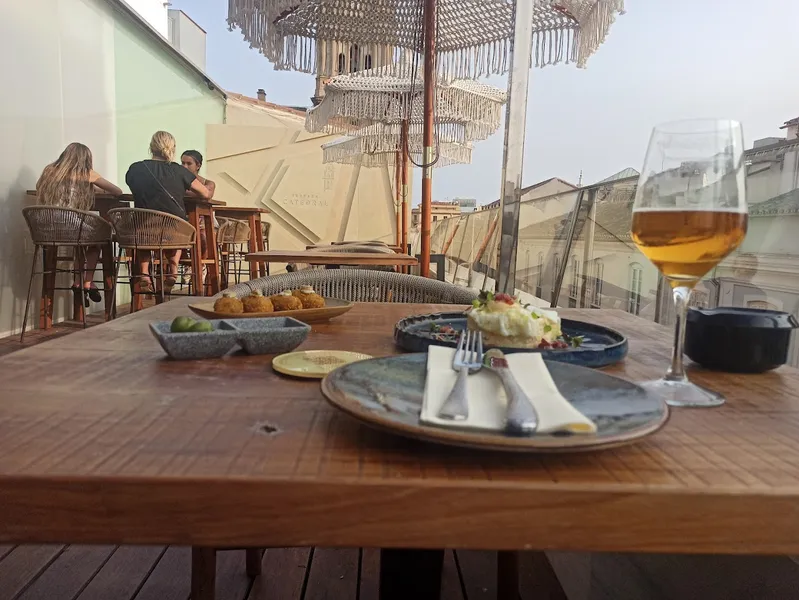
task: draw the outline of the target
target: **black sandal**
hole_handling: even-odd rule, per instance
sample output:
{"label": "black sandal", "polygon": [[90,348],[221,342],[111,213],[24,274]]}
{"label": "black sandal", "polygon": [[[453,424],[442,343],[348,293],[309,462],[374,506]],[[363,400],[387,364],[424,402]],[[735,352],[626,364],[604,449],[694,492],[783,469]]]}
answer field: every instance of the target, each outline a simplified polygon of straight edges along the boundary
{"label": "black sandal", "polygon": [[87,293],[90,300],[96,303],[102,302],[102,296],[99,290],[96,286],[93,285],[88,288],[85,288]]}
{"label": "black sandal", "polygon": [[139,276],[138,283],[139,293],[146,294],[155,294],[150,275],[144,276]]}

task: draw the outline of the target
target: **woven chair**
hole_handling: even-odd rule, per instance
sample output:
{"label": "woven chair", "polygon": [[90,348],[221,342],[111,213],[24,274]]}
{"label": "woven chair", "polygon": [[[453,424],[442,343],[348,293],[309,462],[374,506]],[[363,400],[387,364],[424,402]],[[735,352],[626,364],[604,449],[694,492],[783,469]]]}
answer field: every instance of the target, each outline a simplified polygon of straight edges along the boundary
{"label": "woven chair", "polygon": [[[33,278],[38,274],[49,277],[49,281],[46,285],[52,291],[72,288],[55,288],[55,277],[57,272],[80,273],[81,281],[85,281],[86,248],[91,247],[99,247],[104,252],[112,252],[111,247],[113,229],[107,221],[92,212],[53,206],[33,206],[24,208],[22,212],[29,228],[34,247],[34,252],[20,342],[24,341],[24,337],[32,292]],[[59,246],[73,248],[74,260],[80,266],[59,271],[57,267]],[[36,272],[36,265],[40,251],[44,256],[45,248],[56,254],[49,270],[45,259],[42,271]],[[86,327],[85,310],[81,311],[83,326]],[[114,293],[106,288],[105,293]],[[111,285],[115,287],[115,277]]]}
{"label": "woven chair", "polygon": [[287,289],[296,289],[305,285],[310,285],[322,296],[357,302],[391,302],[457,304],[469,304],[479,295],[476,290],[422,277],[391,272],[359,270],[347,267],[335,270],[314,270],[310,269],[253,280],[231,287],[228,291],[239,297],[247,295],[258,289],[266,295],[272,295]]}
{"label": "woven chair", "polygon": [[216,236],[220,266],[220,271],[222,278],[222,289],[228,288],[229,282],[229,276],[232,270],[235,283],[240,283],[240,276],[243,271],[242,268],[243,258],[245,254],[243,250],[245,244],[249,247],[251,231],[247,222],[233,219],[227,219],[219,227]]}
{"label": "woven chair", "polygon": [[[117,264],[121,261],[123,252],[131,250],[134,254],[138,251],[158,251],[159,255],[160,301],[164,302],[164,260],[163,251],[168,250],[180,250],[193,247],[197,235],[194,227],[186,221],[169,213],[146,209],[127,208],[109,210],[108,216],[116,231],[116,239],[119,245]],[[133,278],[131,272],[132,299],[131,304],[131,311],[135,310],[135,290],[133,290]]]}

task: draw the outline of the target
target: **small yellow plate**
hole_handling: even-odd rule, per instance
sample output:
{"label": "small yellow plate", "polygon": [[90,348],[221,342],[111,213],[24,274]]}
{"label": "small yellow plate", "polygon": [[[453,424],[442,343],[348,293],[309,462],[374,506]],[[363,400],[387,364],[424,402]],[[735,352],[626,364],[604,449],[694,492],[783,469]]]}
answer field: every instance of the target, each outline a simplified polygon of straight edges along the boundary
{"label": "small yellow plate", "polygon": [[275,357],[272,362],[273,369],[282,374],[303,378],[320,379],[339,367],[355,362],[373,358],[369,355],[354,352],[325,350],[312,350],[288,353]]}

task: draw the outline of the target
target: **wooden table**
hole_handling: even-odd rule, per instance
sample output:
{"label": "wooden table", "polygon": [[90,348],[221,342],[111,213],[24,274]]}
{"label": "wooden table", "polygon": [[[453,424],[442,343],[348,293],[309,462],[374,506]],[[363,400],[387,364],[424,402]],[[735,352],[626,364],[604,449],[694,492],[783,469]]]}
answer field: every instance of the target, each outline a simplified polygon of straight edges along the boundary
{"label": "wooden table", "polygon": [[[261,226],[261,215],[270,213],[271,211],[265,208],[255,207],[226,207],[222,208],[214,208],[214,212],[215,216],[243,220],[247,221],[250,229],[249,252],[262,252],[266,250],[262,227]],[[265,263],[250,262],[250,280],[267,274]]]}
{"label": "wooden table", "polygon": [[419,263],[417,259],[409,255],[393,253],[341,252],[327,252],[319,250],[272,250],[264,252],[251,253],[246,256],[247,261],[261,261],[269,263],[296,263],[316,265],[360,265],[383,266],[413,266]]}
{"label": "wooden table", "polygon": [[[693,380],[725,394],[729,403],[718,409],[675,409],[665,429],[636,445],[595,453],[543,456],[482,453],[415,442],[368,429],[325,403],[317,382],[288,379],[270,371],[270,357],[232,356],[222,360],[180,363],[165,360],[146,323],[188,313],[184,298],[0,358],[0,507],[0,543],[183,544],[224,547],[305,545],[398,548],[451,548],[741,554],[799,554],[799,371],[785,367],[765,375],[731,375],[692,370]],[[362,304],[332,322],[315,324],[303,348],[356,350],[379,356],[398,353],[392,341],[392,325],[403,316],[453,308],[445,305]],[[628,379],[641,380],[661,375],[666,365],[671,339],[668,329],[617,310],[561,310],[563,317],[590,319],[624,332],[630,337],[630,357],[605,371]]]}

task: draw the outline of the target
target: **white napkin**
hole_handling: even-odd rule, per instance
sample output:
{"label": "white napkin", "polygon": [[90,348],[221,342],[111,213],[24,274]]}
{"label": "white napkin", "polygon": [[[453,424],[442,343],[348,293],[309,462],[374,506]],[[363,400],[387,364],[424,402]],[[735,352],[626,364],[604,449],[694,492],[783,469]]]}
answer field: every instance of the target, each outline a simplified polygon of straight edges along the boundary
{"label": "white napkin", "polygon": [[[455,349],[438,346],[430,346],[428,355],[426,384],[420,422],[438,426],[494,430],[504,430],[507,401],[503,385],[496,375],[485,369],[468,377],[469,417],[464,422],[437,418],[437,414],[454,386],[458,374],[451,368]],[[506,356],[507,362],[519,384],[531,399],[539,417],[538,433],[550,433],[558,431],[568,431],[574,433],[596,433],[596,425],[571,405],[559,392],[540,354],[536,353],[514,353]]]}

